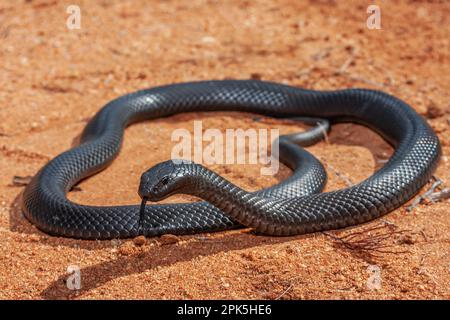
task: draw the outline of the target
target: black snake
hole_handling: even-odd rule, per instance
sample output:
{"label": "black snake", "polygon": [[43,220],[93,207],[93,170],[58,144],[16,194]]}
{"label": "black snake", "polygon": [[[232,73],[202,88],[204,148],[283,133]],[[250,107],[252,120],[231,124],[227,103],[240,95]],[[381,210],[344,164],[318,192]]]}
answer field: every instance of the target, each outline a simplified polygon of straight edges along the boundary
{"label": "black snake", "polygon": [[[386,93],[363,89],[351,89],[335,91],[313,91],[274,83],[249,80],[225,80],[184,83],[153,88],[126,95],[112,101],[102,108],[84,129],[80,144],[54,158],[41,169],[24,191],[22,199],[25,216],[41,230],[54,235],[91,239],[160,235],[165,233],[182,234],[222,230],[242,224],[262,233],[274,235],[292,235],[350,226],[368,221],[390,212],[410,199],[430,178],[437,165],[441,152],[439,140],[428,124],[406,103]],[[142,175],[139,193],[144,200],[156,201],[175,193],[190,193],[208,201],[183,204],[116,206],[107,207],[79,205],[68,200],[65,195],[77,182],[107,167],[120,151],[125,127],[139,121],[164,117],[183,112],[215,111],[219,110],[251,112],[276,117],[321,117],[333,122],[348,121],[361,123],[375,130],[395,147],[395,152],[387,163],[370,177],[357,185],[345,189],[322,193],[325,181],[325,172],[319,162],[309,153],[295,145],[292,139],[280,139],[280,160],[295,170],[293,176],[276,186],[254,193],[248,193],[198,164],[165,162],[157,165]]]}

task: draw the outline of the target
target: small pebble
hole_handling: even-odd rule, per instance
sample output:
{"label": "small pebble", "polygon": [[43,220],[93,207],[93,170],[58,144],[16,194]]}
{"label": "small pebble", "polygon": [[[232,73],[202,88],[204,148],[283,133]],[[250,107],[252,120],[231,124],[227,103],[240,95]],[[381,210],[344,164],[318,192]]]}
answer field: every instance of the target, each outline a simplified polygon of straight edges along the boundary
{"label": "small pebble", "polygon": [[161,244],[163,245],[174,244],[178,242],[179,242],[180,238],[176,236],[171,234],[164,234],[166,235],[162,235],[159,239]]}
{"label": "small pebble", "polygon": [[30,242],[36,242],[40,241],[40,237],[39,236],[35,234],[31,234],[28,238]]}
{"label": "small pebble", "polygon": [[425,116],[430,119],[433,119],[438,118],[444,115],[444,110],[438,107],[435,102],[431,101],[427,107],[426,113]]}
{"label": "small pebble", "polygon": [[417,238],[415,236],[411,235],[406,235],[402,237],[398,240],[399,245],[400,244],[402,244],[411,245],[417,242]]}
{"label": "small pebble", "polygon": [[136,246],[141,246],[145,244],[146,242],[146,240],[145,236],[141,236],[143,235],[136,237],[133,241]]}

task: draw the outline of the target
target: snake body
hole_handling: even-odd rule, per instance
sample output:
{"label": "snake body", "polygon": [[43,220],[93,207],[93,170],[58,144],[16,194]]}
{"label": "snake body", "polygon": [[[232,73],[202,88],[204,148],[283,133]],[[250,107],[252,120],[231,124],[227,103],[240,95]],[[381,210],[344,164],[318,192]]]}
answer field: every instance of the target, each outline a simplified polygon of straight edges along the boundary
{"label": "snake body", "polygon": [[[430,178],[437,165],[441,152],[438,138],[428,124],[406,103],[386,93],[363,89],[351,89],[335,91],[314,91],[268,82],[248,80],[224,80],[175,84],[143,90],[117,98],[104,106],[87,125],[82,134],[80,144],[54,158],[39,171],[23,192],[24,215],[41,230],[54,235],[91,239],[160,235],[165,233],[182,234],[220,230],[235,227],[237,222],[266,234],[291,235],[345,227],[368,221],[390,212],[410,199]],[[145,196],[152,196],[145,187],[148,177],[160,178],[157,173],[162,171],[174,178],[170,184],[177,192],[192,193],[209,201],[184,204],[147,205],[143,213],[138,206],[86,206],[69,201],[65,195],[77,182],[107,167],[120,151],[125,127],[135,122],[163,117],[183,112],[216,111],[243,111],[277,117],[300,117],[305,116],[325,118],[333,122],[350,121],[361,123],[375,130],[395,147],[395,152],[387,163],[370,177],[356,185],[342,190],[320,193],[324,185],[324,172],[317,160],[305,151],[297,148],[290,142],[280,144],[280,158],[295,171],[294,176],[274,187],[255,193],[247,193],[198,164],[184,164],[177,166],[164,162],[143,175]],[[167,194],[153,195],[153,199],[164,198]],[[173,174],[184,179],[175,179]]]}

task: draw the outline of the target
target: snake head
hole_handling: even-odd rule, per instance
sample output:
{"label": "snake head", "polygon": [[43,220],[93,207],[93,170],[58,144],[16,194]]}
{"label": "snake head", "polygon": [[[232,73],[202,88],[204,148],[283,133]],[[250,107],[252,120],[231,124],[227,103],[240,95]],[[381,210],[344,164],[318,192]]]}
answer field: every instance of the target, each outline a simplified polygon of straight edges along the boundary
{"label": "snake head", "polygon": [[157,164],[142,174],[138,194],[144,200],[149,200],[154,202],[159,201],[177,193],[183,193],[183,189],[186,185],[185,181],[187,176],[189,176],[189,166],[192,162],[185,160],[170,160]]}

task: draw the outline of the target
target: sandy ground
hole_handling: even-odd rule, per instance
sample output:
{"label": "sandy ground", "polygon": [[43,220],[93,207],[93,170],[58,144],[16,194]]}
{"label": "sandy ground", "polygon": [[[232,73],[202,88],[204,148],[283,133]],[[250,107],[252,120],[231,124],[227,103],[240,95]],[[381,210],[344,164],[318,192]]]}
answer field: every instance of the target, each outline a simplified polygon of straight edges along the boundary
{"label": "sandy ground", "polygon": [[[24,218],[20,209],[21,188],[12,184],[13,176],[30,176],[54,156],[71,147],[87,122],[108,100],[135,90],[169,83],[204,79],[255,78],[315,89],[362,87],[384,90],[407,101],[434,127],[442,142],[444,154],[436,174],[447,187],[449,179],[450,57],[450,5],[448,1],[380,1],[382,30],[366,29],[368,1],[125,1],[119,0],[81,1],[30,0],[22,1],[2,0],[0,4],[0,278],[0,299],[83,299],[104,298],[187,299],[234,298],[285,299],[351,298],[388,299],[449,298],[449,250],[450,219],[448,202],[423,203],[409,213],[405,206],[377,221],[351,229],[287,238],[256,236],[248,229],[167,239],[107,241],[84,241],[51,237],[39,231]],[[141,172],[153,165],[170,157],[172,131],[177,128],[192,129],[194,119],[202,119],[204,127],[227,128],[279,128],[282,133],[298,131],[302,126],[270,119],[254,122],[254,115],[233,113],[206,114],[181,115],[134,125],[127,130],[123,149],[117,160],[105,171],[79,184],[81,191],[72,192],[69,198],[83,203],[103,205],[138,203],[137,188]],[[391,147],[370,130],[354,125],[343,124],[334,126],[327,142],[308,148],[326,164],[329,176],[327,190],[339,189],[368,177],[392,152]],[[242,187],[252,190],[271,185],[290,174],[285,166],[274,177],[260,176],[258,165],[215,166],[210,167]],[[67,4],[79,4],[82,16],[81,30],[67,30]],[[66,287],[69,265],[79,266],[81,273],[81,289],[73,292]],[[176,196],[166,202],[193,200],[185,196]],[[381,281],[379,288],[371,281],[378,271]]]}

